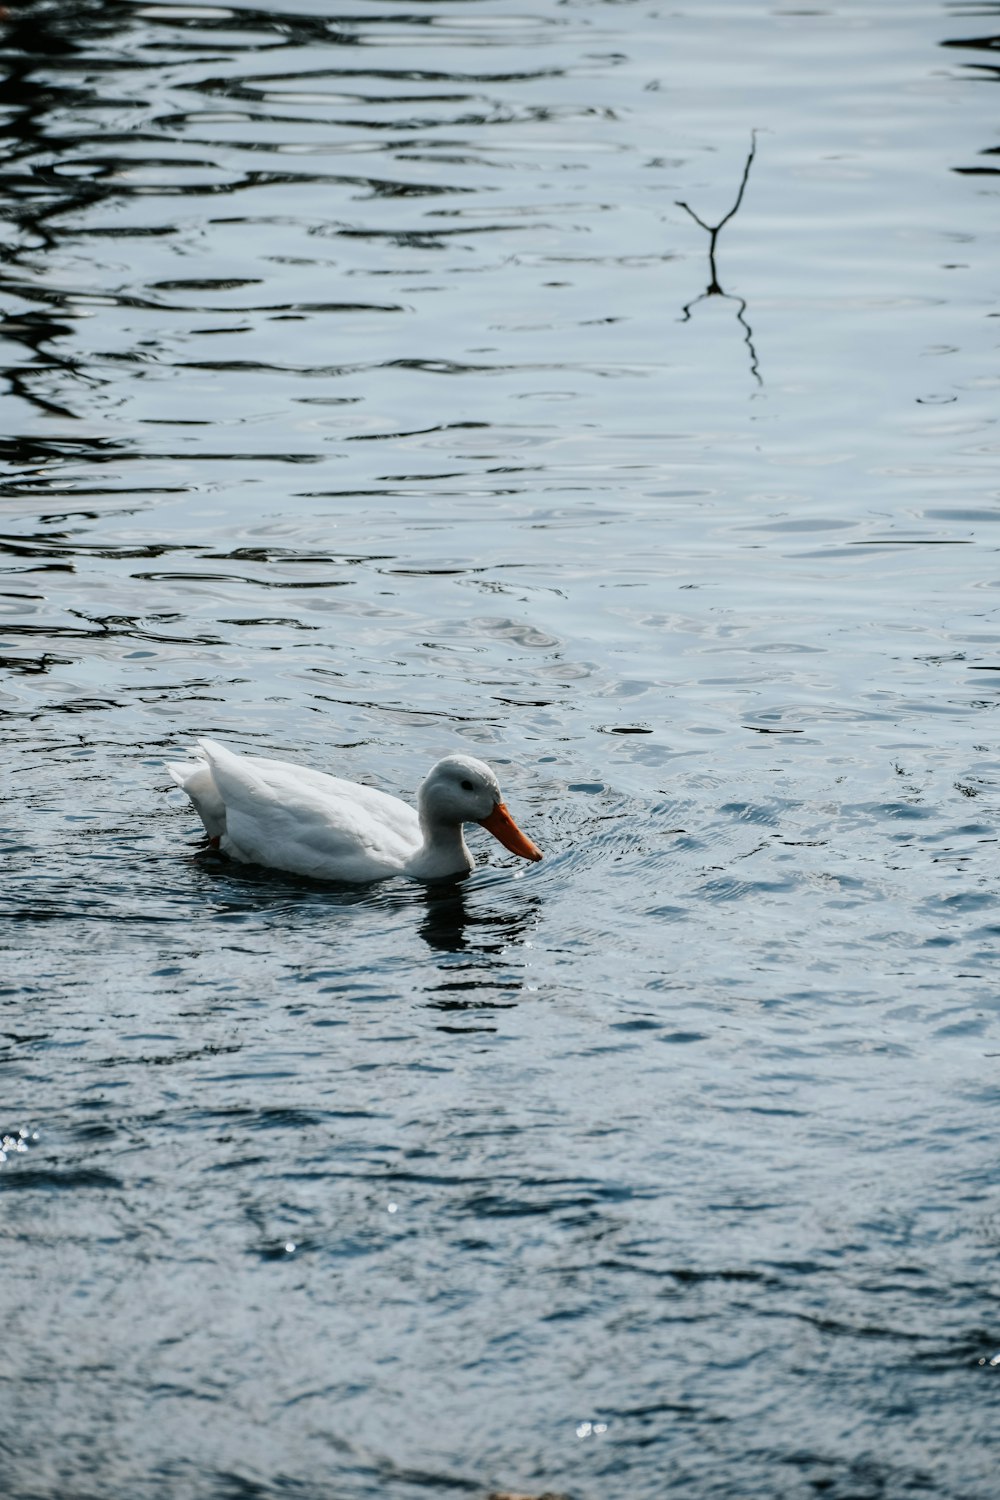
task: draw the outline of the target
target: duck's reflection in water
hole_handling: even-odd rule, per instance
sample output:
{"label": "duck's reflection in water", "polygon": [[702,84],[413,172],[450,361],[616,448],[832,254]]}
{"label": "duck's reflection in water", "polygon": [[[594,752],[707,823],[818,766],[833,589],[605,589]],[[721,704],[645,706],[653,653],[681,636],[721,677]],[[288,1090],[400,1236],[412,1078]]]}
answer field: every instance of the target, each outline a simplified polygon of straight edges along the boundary
{"label": "duck's reflection in water", "polygon": [[540,900],[529,893],[512,895],[509,886],[502,889],[503,906],[485,903],[463,882],[454,882],[425,889],[426,913],[418,930],[429,947],[442,955],[437,982],[428,986],[428,1006],[441,1011],[461,1011],[508,1008],[516,1004],[526,985],[528,964],[525,950],[539,920]]}
{"label": "duck's reflection in water", "polygon": [[472,951],[486,955],[501,953],[523,940],[528,930],[536,925],[540,903],[537,897],[527,893],[518,895],[501,910],[472,898],[475,894],[465,881],[456,880],[425,886],[426,913],[419,929],[421,935],[431,948],[443,952],[459,953]]}
{"label": "duck's reflection in water", "polygon": [[436,962],[419,959],[419,944],[414,953],[418,985],[432,1007],[449,1011],[513,1006],[529,986],[531,938],[540,921],[541,899],[505,872],[494,879],[455,880],[423,885],[409,881],[355,884],[313,881],[263,867],[237,863],[200,844],[190,862],[191,871],[208,882],[215,916],[227,921],[243,921],[286,932],[292,923],[300,936],[336,933],[336,913],[371,911],[397,947],[401,933],[416,933],[436,957]]}

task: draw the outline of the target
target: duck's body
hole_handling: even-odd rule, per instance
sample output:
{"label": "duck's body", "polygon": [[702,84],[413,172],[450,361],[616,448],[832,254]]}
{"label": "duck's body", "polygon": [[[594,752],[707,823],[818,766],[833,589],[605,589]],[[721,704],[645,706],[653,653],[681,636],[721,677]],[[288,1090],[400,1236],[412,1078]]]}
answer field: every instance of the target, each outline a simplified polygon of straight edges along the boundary
{"label": "duck's body", "polygon": [[379,790],[284,761],[236,754],[210,739],[197,742],[197,761],[168,765],[169,773],[190,798],[212,842],[234,859],[321,879],[364,881],[399,875],[420,879],[437,879],[469,873],[475,862],[465,843],[462,824],[478,820],[515,853],[535,861],[542,854],[519,830],[506,810],[495,775],[485,763],[464,755],[451,756],[437,763],[419,789],[418,810]]}

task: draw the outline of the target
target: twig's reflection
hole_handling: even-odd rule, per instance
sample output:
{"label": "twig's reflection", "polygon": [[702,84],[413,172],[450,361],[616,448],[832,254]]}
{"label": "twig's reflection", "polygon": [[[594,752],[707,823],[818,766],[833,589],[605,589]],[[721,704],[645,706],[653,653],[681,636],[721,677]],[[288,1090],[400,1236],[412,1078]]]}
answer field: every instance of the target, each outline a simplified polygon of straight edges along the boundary
{"label": "twig's reflection", "polygon": [[686,202],[676,200],[678,206],[684,209],[710,236],[709,249],[710,281],[704,292],[683,307],[682,321],[689,321],[694,307],[707,298],[715,296],[734,301],[737,306],[737,320],[744,330],[744,339],[749,351],[751,373],[759,385],[763,385],[751,327],[746,317],[747,304],[745,299],[725,292],[719,282],[716,258],[716,251],[718,236],[722,228],[734,217],[742,202],[756,148],[756,131],[751,131],[751,146],[745,165],[736,200],[727,214],[714,226],[706,223]]}

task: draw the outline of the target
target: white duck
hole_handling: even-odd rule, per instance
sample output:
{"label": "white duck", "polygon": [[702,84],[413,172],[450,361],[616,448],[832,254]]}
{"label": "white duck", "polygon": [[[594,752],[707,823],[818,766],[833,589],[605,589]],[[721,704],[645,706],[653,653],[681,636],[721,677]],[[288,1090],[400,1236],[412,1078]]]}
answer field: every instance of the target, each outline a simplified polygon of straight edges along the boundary
{"label": "white duck", "polygon": [[197,761],[168,765],[171,777],[189,796],[213,845],[235,859],[321,879],[364,881],[400,874],[423,880],[467,874],[476,864],[463,838],[463,823],[474,820],[489,830],[506,848],[528,860],[541,860],[541,851],[520,831],[505,806],[496,776],[484,762],[459,753],[440,760],[419,787],[417,810],[383,791],[283,761],[237,754],[207,738],[196,743]]}

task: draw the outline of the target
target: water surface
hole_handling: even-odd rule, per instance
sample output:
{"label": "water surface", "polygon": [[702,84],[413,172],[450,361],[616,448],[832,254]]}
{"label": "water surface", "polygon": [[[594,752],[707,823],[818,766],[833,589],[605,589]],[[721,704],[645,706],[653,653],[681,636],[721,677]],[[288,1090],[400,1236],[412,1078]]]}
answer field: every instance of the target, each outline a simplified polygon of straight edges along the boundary
{"label": "water surface", "polygon": [[[994,1493],[998,1443],[997,874],[998,539],[997,4],[815,6],[422,0],[417,4],[48,5],[11,5],[4,26],[0,635],[3,762],[0,1036],[2,1315],[0,1489],[8,1500],[390,1500],[510,1489],[591,1499],[718,1496],[978,1499]],[[529,869],[476,832],[479,870],[459,886],[325,887],[208,858],[164,764],[201,734],[355,776],[409,797],[437,755],[462,748],[495,764],[512,810],[547,858]],[[715,284],[704,230],[732,208],[755,130],[756,152],[740,209],[719,234]]]}

